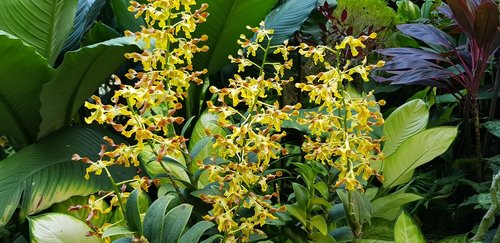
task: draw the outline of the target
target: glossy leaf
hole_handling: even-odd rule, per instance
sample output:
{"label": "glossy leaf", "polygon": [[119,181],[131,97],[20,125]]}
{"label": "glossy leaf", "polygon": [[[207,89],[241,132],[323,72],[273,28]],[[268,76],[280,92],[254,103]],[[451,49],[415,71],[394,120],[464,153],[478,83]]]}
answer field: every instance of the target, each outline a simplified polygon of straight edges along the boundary
{"label": "glossy leaf", "polygon": [[432,25],[422,24],[403,24],[396,27],[405,34],[414,38],[420,40],[429,44],[439,45],[448,48],[452,48],[453,44],[446,34]]}
{"label": "glossy leaf", "polygon": [[405,243],[409,242],[416,243],[422,243],[426,242],[419,228],[412,219],[407,213],[403,211],[396,221],[394,233],[394,238],[396,243]]}
{"label": "glossy leaf", "polygon": [[459,26],[462,31],[470,38],[474,37],[473,36],[474,25],[473,16],[468,4],[466,3],[469,1],[461,0],[449,0],[447,2],[452,13],[453,18]]}
{"label": "glossy leaf", "polygon": [[209,221],[200,221],[187,230],[179,240],[178,242],[181,243],[189,243],[198,242],[205,231],[215,226],[215,224]]}
{"label": "glossy leaf", "polygon": [[311,222],[314,227],[319,230],[321,234],[326,235],[328,232],[328,226],[325,220],[322,215],[316,215],[311,218]]}
{"label": "glossy leaf", "polygon": [[288,39],[297,31],[301,28],[303,23],[307,20],[311,12],[315,9],[318,0],[290,0],[279,6],[273,10],[268,15],[265,20],[265,25],[267,29],[273,29],[274,31],[272,38],[271,45],[277,45]]}
{"label": "glossy leaf", "polygon": [[193,206],[189,204],[182,204],[171,209],[164,217],[163,229],[162,242],[177,242],[187,224],[192,212]]}
{"label": "glossy leaf", "polygon": [[210,74],[214,73],[223,68],[225,65],[231,63],[227,56],[231,54],[235,56],[240,46],[237,44],[240,34],[246,34],[247,38],[251,38],[252,32],[246,29],[246,26],[258,26],[260,21],[263,21],[265,17],[276,3],[276,0],[204,0],[199,3],[206,3],[210,6],[208,10],[210,14],[206,22],[197,26],[197,31],[192,35],[196,37],[206,33],[209,38],[204,44],[209,46],[210,50],[205,53],[198,53],[193,61],[196,70],[200,69],[207,68]]}
{"label": "glossy leaf", "polygon": [[78,50],[66,53],[63,63],[56,71],[54,79],[43,86],[41,96],[40,94],[42,105],[40,111],[42,118],[42,122],[40,128],[39,137],[43,137],[60,128],[71,123],[73,117],[84,102],[89,97],[97,90],[99,86],[107,80],[113,72],[125,62],[124,54],[130,52],[139,50],[133,38],[118,38],[93,45],[84,47]]}
{"label": "glossy leaf", "polygon": [[102,238],[110,237],[120,235],[127,235],[137,233],[129,228],[130,227],[124,226],[112,226],[114,227],[105,228],[103,233]]}
{"label": "glossy leaf", "polygon": [[112,39],[120,37],[120,33],[116,31],[116,30],[105,24],[101,22],[97,22],[91,27],[85,35],[84,39],[82,41],[82,45],[85,46],[91,45],[106,41]]}
{"label": "glossy leaf", "polygon": [[59,243],[70,242],[93,243],[100,243],[101,241],[99,237],[95,235],[93,236],[87,236],[88,233],[93,231],[86,223],[70,215],[59,213],[48,213],[37,216],[29,217],[30,238],[32,243],[43,243],[48,242]]}
{"label": "glossy leaf", "polygon": [[151,203],[148,194],[144,191],[135,189],[135,190],[131,192],[127,200],[125,214],[125,218],[131,230],[135,230],[139,232],[140,235],[143,235],[142,219],[141,214],[146,213]]}
{"label": "glossy leaf", "polygon": [[[85,170],[88,166],[80,161],[76,162],[71,160],[73,154],[78,154],[95,160],[104,136],[114,136],[101,128],[91,126],[87,127],[74,127],[63,130],[27,147],[4,160],[0,161],[0,226],[6,225],[20,202],[20,217],[23,218],[28,215],[36,213],[49,207],[55,203],[64,201],[75,195],[86,195],[94,193],[100,190],[110,190],[111,186],[108,178],[104,175],[92,175],[89,180],[84,180]],[[133,178],[136,169],[130,168],[117,167],[113,174],[116,180]],[[116,143],[121,140],[115,138]]]}
{"label": "glossy leaf", "polygon": [[308,188],[306,188],[300,184],[296,183],[292,183],[292,185],[296,201],[301,208],[306,208],[307,204],[309,200],[309,193],[307,189]]}
{"label": "glossy leaf", "polygon": [[163,236],[163,232],[164,218],[166,213],[175,206],[179,205],[178,201],[175,197],[171,195],[160,197],[152,203],[147,212],[144,218],[143,228],[144,236],[151,242],[160,242]]}
{"label": "glossy leaf", "polygon": [[499,33],[498,27],[499,25],[499,10],[497,5],[492,1],[483,1],[478,7],[475,14],[474,25],[474,37],[477,41],[479,46],[484,48],[489,47]]}
{"label": "glossy leaf", "polygon": [[[210,131],[210,133],[224,136],[226,133],[224,129],[217,124],[218,116],[214,113],[204,112],[196,122],[193,129],[189,142],[189,150],[192,151],[197,144],[208,136],[206,130]],[[202,160],[208,157],[212,156],[213,150],[212,146],[214,141],[210,141],[195,155],[197,156],[193,156],[193,161]]]}
{"label": "glossy leaf", "polygon": [[396,109],[386,120],[383,129],[383,133],[386,139],[383,148],[384,156],[388,157],[389,156],[396,151],[401,144],[410,137],[422,131],[426,128],[429,117],[429,109],[424,101],[419,99],[415,99],[404,104]]}
{"label": "glossy leaf", "polygon": [[377,217],[389,220],[394,220],[399,215],[401,211],[401,207],[408,203],[418,200],[423,199],[423,197],[415,194],[409,193],[394,193],[383,197],[378,198],[372,202],[373,212],[373,217]]}
{"label": "glossy leaf", "polygon": [[288,213],[300,221],[303,225],[307,225],[308,220],[306,218],[307,216],[305,211],[305,207],[301,207],[297,205],[299,204],[290,204],[285,206]]}
{"label": "glossy leaf", "polygon": [[[437,60],[446,60],[438,53],[430,51],[414,48],[404,48],[401,47],[397,48],[393,48],[383,49],[377,50],[377,52],[384,55],[393,57],[396,56],[404,56],[408,58],[411,58],[413,62],[415,58],[416,59]],[[384,70],[385,66],[379,70]],[[412,62],[408,61],[404,63],[410,63]]]}
{"label": "glossy leaf", "polygon": [[357,190],[349,191],[342,189],[339,190],[337,190],[337,193],[342,202],[344,206],[344,209],[351,208],[352,211],[350,212],[352,215],[356,224],[362,225],[366,222],[371,223],[372,213],[373,209],[370,201],[366,195],[362,194]]}
{"label": "glossy leaf", "polygon": [[85,33],[91,26],[94,22],[98,16],[106,1],[98,0],[78,0],[78,2],[75,19],[74,20],[73,29],[65,43],[62,51],[68,51],[76,49],[80,46],[80,42]]}
{"label": "glossy leaf", "polygon": [[0,3],[0,29],[10,33],[18,37],[26,43],[34,47],[43,56],[48,59],[50,65],[54,64],[64,44],[72,29],[74,19],[77,6],[77,0],[46,0],[42,1],[36,0],[2,0]]}
{"label": "glossy leaf", "polygon": [[130,12],[127,8],[129,7],[129,0],[110,0],[111,4],[114,16],[115,16],[117,23],[122,29],[123,30],[128,30],[134,32],[139,31],[141,30],[141,26],[146,26],[144,19],[142,17],[136,18],[134,17],[135,13]]}
{"label": "glossy leaf", "polygon": [[[62,202],[52,205],[50,209],[51,212],[56,212],[71,215],[83,221],[85,221],[89,214],[92,209],[86,208],[82,208],[78,210],[69,210],[70,207],[80,205],[88,204],[89,196],[74,196]],[[91,219],[90,223],[95,226],[100,227],[107,223],[111,220],[113,213],[109,213],[107,214],[102,214],[97,218],[95,217]],[[107,208],[110,206],[105,200],[95,201],[97,207],[103,208]]]}
{"label": "glossy leaf", "polygon": [[385,188],[393,187],[407,182],[410,180],[414,170],[419,166],[425,164],[446,151],[456,137],[458,131],[456,127],[437,127],[423,131],[411,137],[402,143],[400,146],[392,155],[387,157],[383,165],[383,170],[384,180],[383,184]]}
{"label": "glossy leaf", "polygon": [[48,66],[46,59],[36,52],[35,48],[27,45],[17,38],[0,30],[0,72],[2,75],[0,78],[0,134],[8,136],[15,149],[19,149],[35,141],[41,119],[39,114],[40,102],[38,98],[42,85],[52,79],[54,75],[53,69]]}

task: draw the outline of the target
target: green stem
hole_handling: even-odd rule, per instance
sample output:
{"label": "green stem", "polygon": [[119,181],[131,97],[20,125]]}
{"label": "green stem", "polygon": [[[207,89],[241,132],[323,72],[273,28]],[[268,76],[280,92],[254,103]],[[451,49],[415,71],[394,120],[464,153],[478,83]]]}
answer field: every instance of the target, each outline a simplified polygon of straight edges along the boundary
{"label": "green stem", "polygon": [[472,241],[483,241],[485,236],[488,231],[488,230],[493,224],[495,220],[495,216],[497,211],[498,211],[498,205],[497,194],[498,186],[500,179],[500,172],[498,172],[493,178],[493,180],[490,188],[491,200],[491,206],[483,217],[479,226],[476,233],[471,240]]}
{"label": "green stem", "polygon": [[118,185],[115,181],[111,174],[107,168],[108,167],[104,167],[105,172],[106,171],[108,179],[109,179],[113,187],[114,192],[115,192],[118,199],[119,207],[120,205],[120,210],[122,213],[125,218],[125,208],[122,201],[121,193],[122,193],[120,189],[119,190]]}

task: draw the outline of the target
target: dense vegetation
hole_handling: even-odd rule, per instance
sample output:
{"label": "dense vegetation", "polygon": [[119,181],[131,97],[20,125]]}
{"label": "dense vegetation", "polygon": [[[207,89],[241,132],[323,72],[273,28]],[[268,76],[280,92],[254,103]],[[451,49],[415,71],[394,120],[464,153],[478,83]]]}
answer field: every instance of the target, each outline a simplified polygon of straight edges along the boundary
{"label": "dense vegetation", "polygon": [[9,0],[0,0],[0,198],[0,242],[430,242],[500,242],[498,187],[500,180],[500,122],[497,104],[500,83],[498,59],[499,33],[499,4],[492,0],[279,0]]}

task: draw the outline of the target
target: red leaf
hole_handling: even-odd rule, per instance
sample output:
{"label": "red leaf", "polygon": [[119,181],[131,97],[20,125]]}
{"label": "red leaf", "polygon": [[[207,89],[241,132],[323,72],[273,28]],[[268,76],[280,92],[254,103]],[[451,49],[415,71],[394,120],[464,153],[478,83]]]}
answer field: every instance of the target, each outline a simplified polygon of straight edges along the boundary
{"label": "red leaf", "polygon": [[341,14],[341,21],[344,22],[347,18],[347,11],[344,9]]}
{"label": "red leaf", "polygon": [[473,16],[468,4],[467,4],[466,0],[448,0],[448,4],[453,14],[454,19],[465,34],[470,38],[474,35],[473,22]]}
{"label": "red leaf", "polygon": [[499,20],[499,11],[496,5],[492,2],[484,2],[477,7],[476,14],[474,22],[474,37],[476,40],[479,47],[483,49],[488,49],[494,40],[498,32]]}

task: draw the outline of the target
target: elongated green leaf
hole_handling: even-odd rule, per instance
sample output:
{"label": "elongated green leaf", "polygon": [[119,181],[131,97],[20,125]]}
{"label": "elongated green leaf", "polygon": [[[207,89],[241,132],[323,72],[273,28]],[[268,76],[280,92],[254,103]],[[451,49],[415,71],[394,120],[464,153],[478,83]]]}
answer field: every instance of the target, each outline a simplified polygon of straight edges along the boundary
{"label": "elongated green leaf", "polygon": [[187,231],[185,232],[178,242],[181,243],[187,243],[198,242],[205,231],[215,226],[215,224],[211,222],[207,221],[200,221],[193,226]]}
{"label": "elongated green leaf", "polygon": [[76,49],[80,46],[80,42],[84,34],[90,27],[94,22],[98,16],[106,1],[98,0],[78,0],[78,3],[72,32],[69,35],[66,41],[62,50],[63,52],[72,50]]}
{"label": "elongated green leaf", "polygon": [[306,225],[308,221],[306,218],[307,216],[305,210],[305,208],[299,207],[298,204],[290,204],[285,206],[288,213],[297,219],[304,225]]}
{"label": "elongated green leaf", "polygon": [[425,102],[419,99],[415,99],[404,104],[395,110],[386,120],[383,129],[383,133],[386,139],[383,149],[384,155],[387,157],[391,155],[405,140],[417,133],[424,130],[426,128],[429,116],[429,110]]}
{"label": "elongated green leaf", "polygon": [[40,112],[42,116],[42,121],[40,128],[39,137],[45,136],[65,125],[69,125],[78,108],[82,106],[86,98],[92,95],[103,82],[107,80],[114,71],[125,61],[124,54],[139,49],[134,43],[133,38],[118,38],[90,46],[87,46],[72,52],[68,52],[65,56],[63,64],[56,71],[55,78],[50,82],[44,85],[42,91],[41,96],[42,106]]}
{"label": "elongated green leaf", "polygon": [[52,79],[54,75],[53,69],[48,66],[45,58],[38,54],[33,47],[27,45],[15,37],[0,30],[0,72],[2,75],[0,77],[0,135],[7,135],[16,149],[21,148],[35,141],[41,119],[39,114],[40,102],[38,98],[42,85]]}
{"label": "elongated green leaf", "polygon": [[416,194],[408,193],[394,193],[387,196],[382,197],[377,199],[372,202],[373,212],[373,217],[377,217],[382,218],[389,220],[394,220],[399,215],[401,210],[401,206],[403,206],[408,203],[424,198]]}
{"label": "elongated green leaf", "polygon": [[164,217],[162,241],[160,242],[176,242],[179,238],[184,230],[191,214],[193,206],[189,204],[181,204],[168,212]]}
{"label": "elongated green leaf", "polygon": [[137,233],[129,228],[130,227],[124,226],[112,226],[114,227],[107,228],[105,229],[103,234],[102,237],[103,238],[120,235],[127,235]]}
{"label": "elongated green leaf", "polygon": [[307,189],[308,188],[306,188],[300,184],[296,183],[292,183],[292,185],[296,201],[301,208],[305,208],[306,207],[309,200],[309,193]]}
{"label": "elongated green leaf", "polygon": [[[88,127],[74,127],[63,130],[36,143],[27,147],[4,160],[0,161],[0,226],[5,225],[9,220],[16,209],[23,193],[23,198],[20,207],[20,214],[21,218],[40,211],[49,207],[55,203],[64,201],[75,195],[87,195],[102,190],[108,190],[112,188],[107,177],[103,175],[98,176],[92,175],[89,181],[84,179],[85,169],[89,166],[79,161],[72,161],[71,157],[75,153],[95,160],[104,136],[114,136],[108,132],[98,127],[92,126]],[[114,174],[115,180],[120,181],[125,178],[129,179],[133,177],[136,170],[131,168],[118,167]],[[116,137],[115,142],[121,142]]]}
{"label": "elongated green leaf", "polygon": [[10,33],[18,37],[28,44],[34,47],[40,54],[48,59],[49,64],[54,64],[72,28],[77,6],[77,0],[2,0],[0,3],[0,29]]}
{"label": "elongated green leaf", "polygon": [[[193,151],[198,142],[204,139],[208,136],[206,130],[209,130],[211,134],[226,135],[226,133],[223,128],[218,125],[217,122],[218,118],[217,114],[211,113],[205,111],[196,122],[193,129],[189,143],[189,150]],[[212,146],[214,142],[210,141],[193,157],[193,161],[202,160],[208,157],[212,156],[213,151]]]}
{"label": "elongated green leaf", "polygon": [[316,215],[315,216],[311,218],[311,222],[314,227],[319,230],[321,234],[326,235],[328,232],[328,227],[326,222],[322,215]]}
{"label": "elongated green leaf", "polygon": [[412,219],[407,213],[403,211],[396,221],[394,233],[394,238],[396,243],[406,243],[410,242],[415,243],[421,243],[426,242],[419,228]]}
{"label": "elongated green leaf", "polygon": [[131,230],[137,230],[141,236],[143,234],[142,219],[141,214],[145,214],[151,203],[148,195],[145,191],[135,189],[129,196],[127,200],[126,208],[125,213],[125,217],[129,226]]}
{"label": "elongated green leaf", "polygon": [[27,218],[29,219],[31,242],[36,243],[44,243],[48,242],[57,243],[73,242],[92,243],[98,243],[102,241],[95,235],[93,236],[87,236],[88,232],[92,232],[92,229],[82,221],[70,215],[59,213],[49,213]]}
{"label": "elongated green leaf", "polygon": [[446,151],[456,137],[458,131],[456,127],[437,127],[423,131],[411,137],[402,143],[398,149],[390,156],[385,159],[383,166],[383,172],[384,178],[383,187],[388,188],[393,187],[408,182],[413,174],[415,168],[428,162]]}
{"label": "elongated green leaf", "polygon": [[207,68],[210,74],[218,71],[231,61],[226,57],[231,54],[235,56],[239,47],[236,41],[239,39],[240,34],[246,34],[249,39],[252,34],[245,26],[258,26],[259,22],[263,20],[275,4],[276,0],[204,0],[199,3],[207,3],[209,6],[208,12],[211,13],[206,22],[198,26],[194,36],[200,36],[203,34],[207,34],[209,38],[204,44],[208,45],[210,49],[207,53],[200,53],[195,56],[194,63],[196,70],[200,69]]}
{"label": "elongated green leaf", "polygon": [[306,21],[310,14],[317,4],[317,0],[291,0],[286,2],[269,13],[265,20],[265,25],[267,29],[274,29],[273,37],[271,42],[273,46],[279,44],[288,39],[297,31],[301,28],[303,23]]}
{"label": "elongated green leaf", "polygon": [[144,236],[151,242],[161,242],[163,231],[164,217],[167,212],[173,207],[178,205],[178,202],[173,195],[166,195],[168,196],[161,197],[154,201],[149,208],[144,219],[143,227],[144,231]]}

